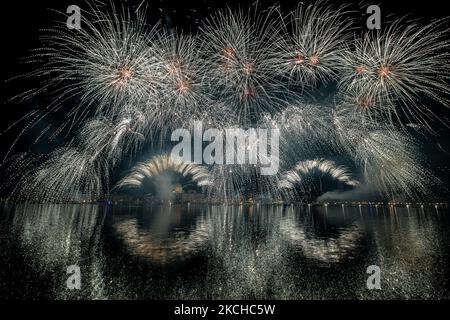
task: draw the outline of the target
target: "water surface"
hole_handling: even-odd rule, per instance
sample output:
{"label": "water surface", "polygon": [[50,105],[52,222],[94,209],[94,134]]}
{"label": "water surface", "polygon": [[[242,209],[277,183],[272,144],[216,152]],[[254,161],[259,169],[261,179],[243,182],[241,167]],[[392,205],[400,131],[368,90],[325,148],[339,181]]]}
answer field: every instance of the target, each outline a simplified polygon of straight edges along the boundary
{"label": "water surface", "polygon": [[[423,208],[353,207],[330,206],[326,207],[278,206],[229,206],[183,205],[140,207],[89,205],[54,205],[23,204],[14,206],[2,205],[0,216],[0,298],[89,299],[395,299],[440,299],[449,297],[448,283],[450,246],[448,209]],[[68,290],[66,268],[71,265],[78,265],[82,271],[81,290]],[[370,265],[378,265],[381,269],[381,290],[368,290],[366,268]]]}

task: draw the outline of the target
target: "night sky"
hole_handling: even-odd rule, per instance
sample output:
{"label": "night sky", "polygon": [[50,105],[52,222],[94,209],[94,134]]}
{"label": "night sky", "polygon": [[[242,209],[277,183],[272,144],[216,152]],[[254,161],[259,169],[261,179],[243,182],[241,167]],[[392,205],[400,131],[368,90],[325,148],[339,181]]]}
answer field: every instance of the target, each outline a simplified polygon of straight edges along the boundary
{"label": "night sky", "polygon": [[[35,80],[28,79],[8,80],[18,76],[23,75],[33,70],[33,66],[20,61],[29,55],[31,49],[39,47],[39,30],[53,26],[56,22],[62,20],[62,16],[54,11],[64,12],[68,6],[73,4],[78,5],[83,10],[86,5],[84,1],[74,0],[41,0],[39,1],[14,1],[2,2],[1,16],[2,48],[0,93],[1,108],[0,133],[16,120],[38,105],[44,106],[48,104],[49,95],[43,95],[21,103],[8,101],[12,96],[39,85]],[[208,14],[226,6],[244,8],[255,1],[235,1],[201,0],[175,1],[147,0],[149,18],[151,22],[162,21],[166,27],[182,29],[188,32],[195,32],[197,27]],[[400,1],[366,1],[362,4],[356,0],[350,8],[356,11],[355,16],[363,27],[366,18],[365,9],[368,4],[380,4],[383,18],[382,25],[388,15],[401,16],[408,15],[413,18],[428,20],[448,16],[445,2],[434,0],[415,2],[402,0]],[[450,131],[441,124],[435,123],[436,136],[426,136],[421,138],[424,145],[423,149],[429,158],[430,163],[437,175],[448,179],[448,170],[443,168],[450,161]],[[12,143],[20,130],[21,126],[16,130],[12,130],[0,136],[0,155],[2,159],[6,151]],[[262,7],[279,4],[284,12],[296,7],[298,1],[279,0],[281,1],[260,1]],[[56,141],[51,144],[43,138],[39,143],[32,147],[31,151],[38,152],[47,152],[54,149],[62,141]],[[13,153],[27,150],[30,144],[36,137],[36,132],[31,132],[21,139]],[[450,116],[450,111],[438,105],[435,109],[441,118]],[[140,6],[141,0],[120,1],[132,7]],[[332,1],[336,5],[340,3],[351,3],[351,1]],[[47,119],[51,122],[55,119]]]}

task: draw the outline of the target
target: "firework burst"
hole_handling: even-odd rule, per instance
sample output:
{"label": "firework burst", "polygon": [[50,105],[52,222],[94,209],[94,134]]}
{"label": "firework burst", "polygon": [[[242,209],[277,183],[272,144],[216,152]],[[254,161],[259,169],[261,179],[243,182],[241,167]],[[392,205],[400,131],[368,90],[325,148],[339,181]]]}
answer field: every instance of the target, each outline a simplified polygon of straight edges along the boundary
{"label": "firework burst", "polygon": [[[56,102],[61,103],[74,96],[80,97],[80,108],[94,105],[98,114],[113,116],[119,114],[123,106],[136,101],[140,102],[157,98],[158,88],[160,81],[159,69],[160,65],[153,45],[156,28],[148,30],[143,13],[139,13],[133,16],[128,12],[116,12],[115,8],[110,15],[95,7],[90,7],[92,9],[82,22],[84,27],[76,31],[70,30],[63,24],[53,30],[47,30],[42,38],[43,48],[38,51],[34,58],[43,61],[43,67],[37,70],[32,76],[44,77],[50,80],[44,88],[48,89],[55,87]],[[75,108],[74,113],[80,111]]]}
{"label": "firework burst", "polygon": [[206,73],[205,64],[201,56],[201,44],[197,37],[163,32],[158,38],[157,45],[162,77],[160,94],[162,107],[156,110],[159,113],[155,115],[156,121],[159,125],[159,129],[170,127],[175,128],[183,126],[186,119],[191,117],[198,118],[213,103],[204,81],[204,74]]}
{"label": "firework burst", "polygon": [[212,86],[212,90],[220,100],[234,107],[242,123],[248,124],[263,111],[271,112],[280,108],[283,102],[279,97],[280,92],[283,92],[283,86],[276,78],[278,64],[276,58],[276,48],[275,44],[280,31],[273,19],[274,11],[260,12],[252,7],[247,15],[241,10],[234,12],[230,9],[219,12],[209,19],[202,28],[205,44],[205,55],[208,66],[207,81]]}
{"label": "firework burst", "polygon": [[159,176],[165,172],[173,172],[181,174],[183,177],[190,176],[192,180],[200,187],[209,186],[212,182],[208,170],[204,167],[191,162],[181,161],[174,161],[170,156],[164,155],[166,156],[157,156],[150,159],[149,161],[141,163],[135,166],[133,170],[117,184],[116,188],[123,188],[125,187],[140,188],[145,178],[152,179]]}
{"label": "firework burst", "polygon": [[318,2],[318,3],[307,5],[300,3],[297,8],[290,16],[290,18],[284,27],[286,31],[283,41],[276,42],[281,59],[280,64],[282,74],[287,77],[289,82],[299,85],[302,87],[313,86],[319,83],[325,83],[330,79],[337,80],[339,67],[342,64],[341,59],[341,54],[349,37],[349,29],[352,24],[351,20],[345,17],[345,5],[337,9],[323,2]]}
{"label": "firework burst", "polygon": [[361,107],[372,113],[382,113],[389,119],[401,120],[402,115],[407,117],[408,121],[418,122],[424,125],[433,115],[432,109],[423,104],[423,98],[425,97],[448,106],[448,82],[450,71],[448,62],[449,58],[449,41],[444,28],[447,20],[435,21],[425,26],[421,26],[415,22],[400,19],[382,30],[366,33],[356,39],[354,43],[348,44],[349,48],[343,56],[342,68],[343,72],[340,82],[344,95],[349,92],[352,97],[356,98],[356,106]]}
{"label": "firework burst", "polygon": [[427,195],[429,187],[433,182],[438,183],[436,177],[423,167],[417,141],[410,134],[394,129],[388,124],[384,125],[370,117],[355,114],[348,106],[340,106],[333,111],[333,123],[336,130],[336,136],[342,148],[361,170],[366,184],[370,184],[382,194],[390,197],[395,194],[403,193],[412,198]]}
{"label": "firework burst", "polygon": [[351,170],[343,166],[337,166],[334,161],[319,159],[315,159],[311,160],[307,160],[298,162],[293,169],[284,173],[280,179],[278,187],[283,190],[284,189],[290,192],[295,192],[297,187],[304,191],[311,185],[311,181],[307,181],[307,177],[317,172],[323,175],[328,175],[333,179],[351,186],[357,186],[360,182],[352,178],[351,174]]}
{"label": "firework burst", "polygon": [[[13,143],[53,112],[65,112],[64,122],[51,133],[52,124],[45,127],[34,141],[49,135],[55,140],[61,136],[69,137],[73,127],[77,134],[47,156],[37,157],[22,154],[11,159],[8,184],[16,194],[27,194],[26,198],[50,201],[65,201],[108,194],[112,171],[127,157],[132,162],[148,143],[160,142],[160,150],[167,150],[168,133],[177,128],[193,129],[194,121],[202,121],[205,128],[276,128],[280,130],[280,165],[285,175],[262,176],[259,165],[215,164],[208,168],[194,163],[175,163],[165,154],[138,165],[117,184],[117,190],[123,187],[141,187],[144,180],[162,176],[167,171],[187,176],[212,199],[235,199],[243,197],[280,199],[300,185],[305,189],[309,174],[319,172],[353,187],[359,187],[347,170],[326,159],[342,158],[360,172],[361,184],[371,184],[381,193],[391,197],[399,192],[409,195],[425,194],[434,177],[422,165],[418,145],[405,128],[399,130],[396,125],[405,121],[428,125],[433,113],[427,101],[436,101],[448,107],[449,43],[444,20],[422,26],[418,23],[400,20],[381,30],[367,32],[351,42],[348,35],[353,21],[344,18],[346,6],[337,10],[322,1],[308,6],[302,4],[293,12],[284,17],[276,7],[261,11],[256,5],[247,11],[226,9],[214,14],[202,24],[199,34],[170,33],[157,26],[149,27],[141,10],[132,15],[127,9],[117,10],[112,4],[109,13],[93,4],[83,13],[82,30],[68,30],[65,23],[44,33],[42,46],[29,60],[40,63],[40,68],[26,75],[43,81],[43,88],[28,91],[16,97],[25,99],[44,92],[52,92],[53,102],[44,108],[33,110],[9,128],[26,123]],[[305,103],[304,90],[338,81],[334,103]],[[28,172],[21,176],[18,171]]]}

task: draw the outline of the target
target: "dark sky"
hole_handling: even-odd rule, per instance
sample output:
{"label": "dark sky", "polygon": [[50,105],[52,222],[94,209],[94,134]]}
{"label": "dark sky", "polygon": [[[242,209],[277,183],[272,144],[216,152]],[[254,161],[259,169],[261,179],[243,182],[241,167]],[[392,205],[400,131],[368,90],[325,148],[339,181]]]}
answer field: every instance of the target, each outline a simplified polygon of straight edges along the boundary
{"label": "dark sky", "polygon": [[[82,8],[86,5],[84,1],[76,0],[52,0],[27,1],[15,0],[1,3],[1,22],[2,46],[0,95],[1,102],[0,133],[19,117],[39,104],[45,105],[44,97],[37,98],[22,104],[7,102],[8,98],[28,88],[29,83],[21,80],[5,82],[5,80],[31,71],[30,66],[19,62],[20,58],[26,57],[31,49],[39,46],[39,29],[51,27],[60,16],[51,10],[65,12],[67,6],[73,4],[78,5]],[[156,21],[162,19],[174,26],[188,30],[195,30],[197,22],[201,22],[203,18],[216,9],[228,6],[234,7],[239,6],[244,8],[255,1],[238,1],[189,0],[177,1],[147,0],[150,21]],[[415,18],[422,18],[426,20],[448,16],[448,11],[444,0],[432,0],[416,2],[404,0],[397,1],[366,1],[361,4],[358,0],[353,3],[352,10],[360,11],[361,25],[365,20],[365,9],[368,4],[380,4],[383,16],[394,14],[399,16],[408,15]],[[437,143],[446,150],[450,150],[449,131],[436,123],[437,130],[440,135],[426,141],[426,153],[430,155],[433,167],[441,167],[450,161],[449,156],[437,147]],[[0,154],[4,154],[5,150],[10,146],[18,132],[14,130],[7,134],[0,136]],[[275,1],[261,0],[262,6],[280,4],[281,8],[287,10],[294,8],[298,2],[285,0]],[[18,149],[24,148],[34,136],[27,136],[18,145]],[[136,6],[140,4],[141,0],[121,1]],[[44,148],[47,142],[43,141],[34,148]],[[332,1],[336,6],[340,3],[352,3],[352,1],[340,1]],[[448,110],[443,110],[441,116],[449,116]]]}

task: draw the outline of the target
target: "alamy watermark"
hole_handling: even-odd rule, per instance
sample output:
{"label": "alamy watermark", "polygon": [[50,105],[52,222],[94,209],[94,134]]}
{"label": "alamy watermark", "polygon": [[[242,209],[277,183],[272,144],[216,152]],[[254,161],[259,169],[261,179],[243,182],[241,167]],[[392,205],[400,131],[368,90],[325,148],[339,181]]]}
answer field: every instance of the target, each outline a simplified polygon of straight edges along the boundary
{"label": "alamy watermark", "polygon": [[71,5],[67,7],[66,12],[68,14],[70,14],[67,19],[66,24],[68,29],[72,29],[79,30],[81,29],[81,10],[79,6],[75,5]]}
{"label": "alamy watermark", "polygon": [[75,289],[80,290],[81,288],[81,270],[79,266],[77,265],[71,265],[67,267],[66,273],[70,275],[66,281],[66,285],[67,289],[71,290]]}
{"label": "alamy watermark", "polygon": [[[279,167],[279,129],[271,128],[272,129],[252,128],[247,129],[237,128],[229,128],[225,129],[209,128],[203,132],[203,125],[201,121],[194,122],[193,139],[189,130],[181,128],[174,130],[171,136],[171,141],[178,142],[173,148],[171,152],[172,161],[185,161],[200,164],[237,164],[246,165],[244,164],[259,166],[261,175],[272,175],[277,174]],[[204,143],[209,143],[205,147]]]}
{"label": "alamy watermark", "polygon": [[370,275],[367,279],[366,283],[367,289],[371,290],[375,289],[380,290],[381,288],[381,270],[379,266],[375,265],[371,265],[367,267],[366,272],[366,273]]}
{"label": "alamy watermark", "polygon": [[366,23],[366,25],[369,30],[377,29],[377,30],[381,29],[381,10],[379,6],[377,5],[369,5],[366,10],[366,13],[371,15],[367,18]]}

